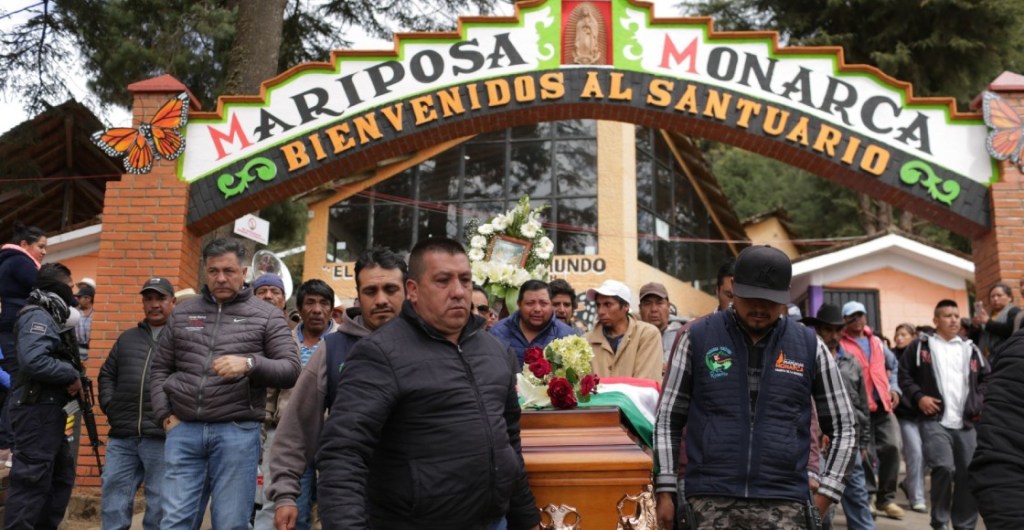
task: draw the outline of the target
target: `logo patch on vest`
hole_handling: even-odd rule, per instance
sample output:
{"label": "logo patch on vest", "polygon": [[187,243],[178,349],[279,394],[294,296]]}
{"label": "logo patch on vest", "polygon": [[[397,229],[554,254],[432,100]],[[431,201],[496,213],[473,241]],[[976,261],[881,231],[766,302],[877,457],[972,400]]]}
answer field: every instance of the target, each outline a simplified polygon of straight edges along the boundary
{"label": "logo patch on vest", "polygon": [[38,323],[33,323],[29,330],[30,333],[35,334],[45,334],[47,330],[47,326],[45,324],[36,322]]}
{"label": "logo patch on vest", "polygon": [[733,353],[729,348],[722,346],[716,346],[707,351],[705,358],[705,362],[708,369],[710,377],[714,379],[720,378],[726,376],[728,371],[733,364]]}
{"label": "logo patch on vest", "polygon": [[802,376],[804,372],[804,363],[786,358],[784,351],[780,351],[775,364],[775,371],[779,373],[785,373],[793,375]]}

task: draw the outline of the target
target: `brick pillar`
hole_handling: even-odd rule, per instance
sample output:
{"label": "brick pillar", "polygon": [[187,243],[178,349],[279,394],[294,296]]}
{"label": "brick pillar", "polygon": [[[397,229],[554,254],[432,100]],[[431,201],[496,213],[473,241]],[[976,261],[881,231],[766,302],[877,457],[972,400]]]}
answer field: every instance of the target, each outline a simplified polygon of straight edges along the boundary
{"label": "brick pillar", "polygon": [[[199,238],[186,229],[188,202],[188,185],[176,178],[176,161],[158,160],[150,173],[141,175],[124,174],[119,181],[106,184],[97,276],[98,291],[102,292],[102,303],[97,305],[93,326],[88,373],[95,381],[111,347],[121,332],[134,326],[143,318],[139,291],[144,281],[153,276],[165,276],[178,290],[187,287],[198,288]],[[134,95],[133,110],[133,123],[136,127],[144,120],[150,119],[156,110],[169,99],[187,89],[173,77],[167,75],[128,85]],[[100,486],[100,477],[83,427],[79,452],[76,487],[95,488]],[[106,441],[107,421],[95,407],[101,438]],[[199,107],[193,101],[193,111]]]}
{"label": "brick pillar", "polygon": [[[974,239],[972,243],[973,260],[976,266],[975,280],[978,299],[985,299],[992,286],[999,282],[1008,283],[1016,292],[1017,282],[1024,277],[1024,176],[1019,169],[1008,161],[1002,161],[1000,165],[1000,180],[991,186],[992,215],[992,229],[987,233]],[[1024,116],[1024,76],[1006,72],[998,77],[989,87],[990,91],[997,93],[1014,107],[1020,115]],[[1015,302],[1020,304],[1021,300],[1016,297]]]}

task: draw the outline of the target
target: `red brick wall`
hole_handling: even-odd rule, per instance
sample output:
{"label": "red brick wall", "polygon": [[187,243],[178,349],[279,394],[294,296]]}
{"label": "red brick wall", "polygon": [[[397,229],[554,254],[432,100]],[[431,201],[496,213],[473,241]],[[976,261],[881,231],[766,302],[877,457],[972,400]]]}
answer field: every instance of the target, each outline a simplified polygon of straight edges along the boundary
{"label": "red brick wall", "polygon": [[[144,281],[153,276],[165,276],[178,290],[187,287],[197,288],[199,260],[199,238],[185,229],[188,203],[188,185],[176,178],[176,163],[160,160],[155,163],[151,173],[143,175],[124,174],[120,181],[108,183],[105,196],[103,222],[96,279],[103,293],[103,303],[97,306],[92,332],[90,356],[87,366],[90,377],[97,380],[99,370],[118,335],[136,324],[143,317],[139,292]],[[134,92],[133,121],[136,126],[144,119],[149,119],[159,106],[186,88],[171,78],[158,78],[131,86]],[[76,487],[100,487],[100,478],[83,427]],[[101,439],[105,440],[108,429],[106,419],[96,406]]]}
{"label": "red brick wall", "polygon": [[[1024,177],[1018,168],[1008,161],[1002,161],[1000,165],[1001,180],[991,186],[992,216],[992,230],[973,240],[973,258],[976,268],[975,274],[976,292],[979,299],[985,299],[993,284],[1000,282],[1008,283],[1011,287],[1016,288],[1018,280],[1024,278]],[[1024,91],[1004,92],[995,90],[1021,114],[1024,115]]]}

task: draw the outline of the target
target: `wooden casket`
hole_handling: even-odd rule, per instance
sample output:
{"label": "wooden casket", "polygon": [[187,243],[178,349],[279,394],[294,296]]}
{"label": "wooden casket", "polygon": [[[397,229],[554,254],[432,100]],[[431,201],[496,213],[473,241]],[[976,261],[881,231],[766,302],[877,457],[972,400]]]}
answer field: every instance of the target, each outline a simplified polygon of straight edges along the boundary
{"label": "wooden casket", "polygon": [[580,527],[586,530],[615,530],[619,515],[616,505],[625,495],[638,495],[651,482],[652,457],[639,446],[621,423],[619,409],[614,407],[576,409],[567,411],[545,410],[523,410],[521,424],[522,450],[530,485],[539,507],[543,508],[550,504],[573,506],[580,515]]}

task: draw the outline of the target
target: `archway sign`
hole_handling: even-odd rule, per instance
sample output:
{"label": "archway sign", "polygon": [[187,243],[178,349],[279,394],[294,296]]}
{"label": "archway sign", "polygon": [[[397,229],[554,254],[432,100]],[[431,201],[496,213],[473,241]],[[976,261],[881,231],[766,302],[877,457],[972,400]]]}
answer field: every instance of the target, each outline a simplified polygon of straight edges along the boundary
{"label": "archway sign", "polygon": [[372,167],[375,162],[456,137],[528,122],[587,117],[628,121],[722,141],[781,160],[892,203],[965,235],[980,235],[990,228],[988,185],[998,179],[998,168],[985,150],[987,130],[980,114],[958,114],[951,99],[914,98],[910,87],[871,67],[844,64],[841,48],[780,48],[774,32],[725,33],[712,31],[712,21],[704,18],[656,19],[650,5],[629,0],[549,1],[518,3],[514,18],[462,18],[457,33],[399,35],[394,50],[383,52],[334,52],[329,63],[302,64],[264,83],[259,97],[221,97],[215,113],[195,113],[187,126],[187,147],[178,165],[178,177],[190,183],[189,224],[199,233],[262,205]]}

